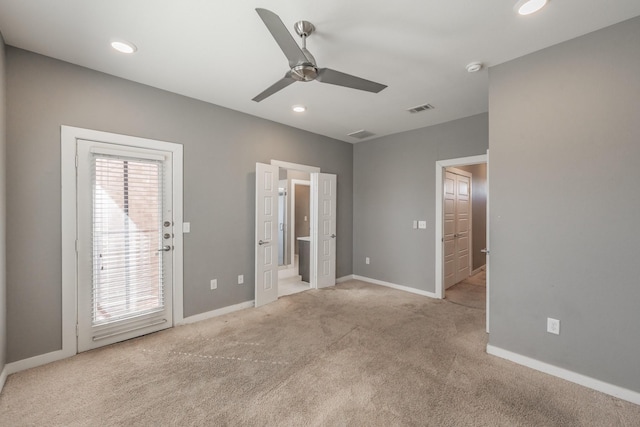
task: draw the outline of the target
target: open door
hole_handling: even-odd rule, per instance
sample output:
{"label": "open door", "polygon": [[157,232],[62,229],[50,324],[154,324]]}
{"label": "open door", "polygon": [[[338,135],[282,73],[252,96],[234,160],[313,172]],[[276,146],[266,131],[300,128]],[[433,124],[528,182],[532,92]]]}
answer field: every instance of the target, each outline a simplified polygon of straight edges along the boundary
{"label": "open door", "polygon": [[[312,277],[316,277],[316,287],[321,288],[335,285],[336,278],[336,190],[337,176],[333,174],[318,173],[312,174],[312,187],[317,191],[317,196],[311,199],[318,202],[312,207],[315,211],[316,215],[314,216],[317,223],[312,224],[313,242],[313,246],[311,257],[315,261],[312,267]],[[316,180],[315,186],[313,183]]]}
{"label": "open door", "polygon": [[485,269],[486,277],[486,332],[490,333],[490,248],[490,201],[489,194],[490,188],[489,181],[490,177],[489,160],[489,149],[486,154],[487,162],[486,185],[486,247],[482,250],[486,255]]}
{"label": "open door", "polygon": [[277,260],[278,240],[278,186],[279,166],[256,163],[256,204],[255,245],[256,268],[255,275],[255,306],[258,307],[277,300],[278,296],[278,264]]}

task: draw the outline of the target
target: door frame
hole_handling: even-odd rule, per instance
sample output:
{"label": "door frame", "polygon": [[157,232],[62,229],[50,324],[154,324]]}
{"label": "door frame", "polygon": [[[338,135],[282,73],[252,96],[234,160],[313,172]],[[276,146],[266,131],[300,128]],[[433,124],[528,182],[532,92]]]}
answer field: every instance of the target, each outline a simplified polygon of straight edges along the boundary
{"label": "door frame", "polygon": [[[318,230],[319,225],[316,212],[319,194],[317,186],[319,173],[322,172],[320,167],[306,165],[271,159],[270,164],[281,168],[307,172],[310,176],[309,187],[310,185],[310,215],[311,235],[314,236],[314,230]],[[317,260],[318,246],[318,239],[316,238],[311,242],[310,249],[310,288],[317,288],[317,268],[316,264]],[[336,210],[337,213],[337,205]]]}
{"label": "door frame", "polygon": [[[443,190],[444,176],[446,168],[470,165],[484,163],[488,164],[488,150],[487,154],[436,161],[436,190],[435,203],[436,207],[435,238],[435,292],[436,298],[444,299],[443,258],[443,250],[442,246],[443,232]],[[487,294],[486,298],[487,312],[487,333],[489,326],[489,284],[487,280]],[[488,193],[489,183],[487,174],[487,206],[489,206]],[[488,230],[487,226],[487,246],[489,241]],[[487,215],[487,225],[489,221],[489,217]]]}
{"label": "door frame", "polygon": [[77,177],[76,173],[77,161],[76,146],[79,139],[115,144],[127,147],[144,148],[171,152],[173,156],[173,181],[172,185],[173,197],[174,246],[173,255],[173,312],[172,327],[183,322],[183,146],[180,144],[87,129],[61,125],[61,198],[62,258],[62,357],[68,357],[77,354],[77,287],[78,283],[77,272],[77,255],[76,251],[77,239]]}
{"label": "door frame", "polygon": [[[317,196],[314,191],[316,185],[314,182],[313,176],[321,172],[321,168],[313,166],[306,165],[271,159],[270,164],[272,165],[280,167],[278,168],[290,169],[309,173],[310,177],[310,201],[311,205],[310,216],[311,228],[318,225],[314,223],[315,215],[313,210],[314,202],[314,198]],[[310,247],[310,288],[317,288],[317,274],[315,270],[315,262],[314,258],[316,253],[317,247],[316,249],[317,242],[312,241]],[[313,236],[313,230],[311,234]]]}

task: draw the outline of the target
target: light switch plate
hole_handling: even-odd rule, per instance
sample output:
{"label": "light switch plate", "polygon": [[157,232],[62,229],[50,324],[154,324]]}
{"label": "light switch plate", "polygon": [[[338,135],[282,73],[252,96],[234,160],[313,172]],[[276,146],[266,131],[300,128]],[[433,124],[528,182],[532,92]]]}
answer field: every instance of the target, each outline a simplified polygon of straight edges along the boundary
{"label": "light switch plate", "polygon": [[238,275],[238,284],[243,284],[244,282],[244,276],[242,275]]}
{"label": "light switch plate", "polygon": [[184,222],[183,225],[183,233],[190,233],[190,223],[188,222]]}
{"label": "light switch plate", "polygon": [[418,222],[417,220],[413,220],[413,229],[418,229]]}
{"label": "light switch plate", "polygon": [[425,229],[427,228],[427,224],[426,221],[419,221],[418,224],[418,228],[421,229]]}

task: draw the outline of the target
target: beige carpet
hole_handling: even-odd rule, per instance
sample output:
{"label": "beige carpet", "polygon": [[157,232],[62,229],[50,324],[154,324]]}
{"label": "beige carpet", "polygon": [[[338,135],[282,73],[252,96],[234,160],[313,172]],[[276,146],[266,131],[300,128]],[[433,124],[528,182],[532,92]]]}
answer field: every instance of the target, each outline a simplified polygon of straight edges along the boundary
{"label": "beige carpet", "polygon": [[266,426],[637,426],[640,419],[640,407],[485,354],[484,311],[352,280],[327,290],[312,290],[283,298],[264,307],[242,311],[103,348],[10,376],[0,398],[0,424],[4,426],[171,426],[225,426],[229,425]]}

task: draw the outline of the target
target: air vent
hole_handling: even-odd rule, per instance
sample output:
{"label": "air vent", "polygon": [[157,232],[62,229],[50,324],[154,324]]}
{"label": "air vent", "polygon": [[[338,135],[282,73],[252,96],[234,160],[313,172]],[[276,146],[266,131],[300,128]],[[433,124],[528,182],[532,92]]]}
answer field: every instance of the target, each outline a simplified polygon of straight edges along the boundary
{"label": "air vent", "polygon": [[407,111],[413,114],[414,113],[423,112],[421,111],[431,110],[435,108],[433,105],[429,104],[423,104],[425,105],[421,105],[407,109]]}
{"label": "air vent", "polygon": [[356,131],[348,134],[348,136],[359,139],[362,139],[370,137],[376,134],[373,133],[362,129],[363,130]]}

